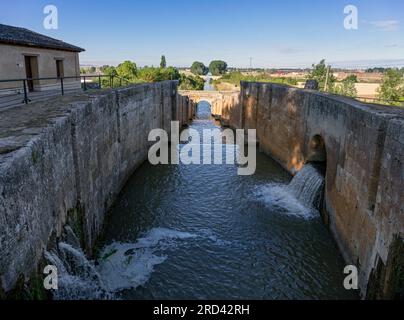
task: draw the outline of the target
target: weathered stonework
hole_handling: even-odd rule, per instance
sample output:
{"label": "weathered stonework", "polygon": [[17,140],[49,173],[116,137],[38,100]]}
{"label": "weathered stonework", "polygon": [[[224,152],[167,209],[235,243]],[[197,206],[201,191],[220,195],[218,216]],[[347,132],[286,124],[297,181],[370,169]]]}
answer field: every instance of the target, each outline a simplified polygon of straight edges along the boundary
{"label": "weathered stonework", "polygon": [[[241,93],[233,93],[223,97],[222,103],[214,99],[211,112],[224,122],[234,128],[256,129],[261,151],[269,155],[276,160],[291,173],[295,175],[313,155],[311,148],[312,141],[320,136],[325,145],[327,165],[324,219],[329,226],[347,263],[357,265],[360,272],[359,284],[362,296],[372,298],[390,298],[402,295],[403,285],[403,259],[397,255],[402,254],[404,231],[404,194],[403,190],[404,178],[404,110],[399,108],[364,104],[351,99],[310,90],[300,89],[269,83],[251,83],[243,82],[241,86]],[[192,99],[199,96],[185,92]],[[225,104],[226,98],[230,103]]]}
{"label": "weathered stonework", "polygon": [[404,198],[402,187],[404,179],[404,113],[403,109],[365,104],[349,99],[312,91],[265,83],[242,83],[241,92],[221,92],[209,97],[201,93],[183,92],[178,96],[176,81],[134,86],[123,89],[90,93],[54,99],[0,112],[0,297],[15,287],[19,279],[28,277],[36,271],[44,250],[52,239],[59,237],[67,220],[73,226],[89,255],[101,230],[105,214],[126,181],[137,167],[146,159],[150,144],[146,139],[152,128],[165,128],[169,133],[171,120],[178,120],[183,127],[193,118],[197,102],[204,100],[212,103],[212,112],[226,125],[236,128],[256,129],[261,150],[270,155],[293,174],[300,170],[306,161],[322,156],[322,152],[313,152],[313,141],[320,141],[325,144],[327,165],[325,204],[325,218],[347,262],[360,266],[360,287],[363,297],[376,298],[403,297],[403,267]]}
{"label": "weathered stonework", "polygon": [[148,135],[152,128],[164,128],[169,132],[171,120],[179,119],[184,126],[189,120],[192,106],[185,98],[177,95],[177,81],[161,82],[163,83],[141,85],[115,90],[88,93],[56,98],[0,112],[0,276],[1,292],[13,289],[21,276],[27,278],[35,271],[51,238],[60,236],[67,221],[71,220],[76,232],[81,237],[85,249],[90,254],[97,238],[100,234],[106,212],[126,181],[137,167],[146,159],[149,146]]}
{"label": "weathered stonework", "polygon": [[[236,128],[241,128],[242,125],[241,120],[241,113],[238,113],[238,109],[233,106],[240,104],[239,103],[240,94],[239,91],[179,91],[179,96],[185,98],[189,98],[191,105],[192,103],[193,113],[191,119],[192,119],[195,113],[195,109],[197,104],[202,101],[208,102],[211,106],[212,114],[215,115],[220,115],[224,126],[230,126]],[[235,112],[235,114],[231,113]]]}

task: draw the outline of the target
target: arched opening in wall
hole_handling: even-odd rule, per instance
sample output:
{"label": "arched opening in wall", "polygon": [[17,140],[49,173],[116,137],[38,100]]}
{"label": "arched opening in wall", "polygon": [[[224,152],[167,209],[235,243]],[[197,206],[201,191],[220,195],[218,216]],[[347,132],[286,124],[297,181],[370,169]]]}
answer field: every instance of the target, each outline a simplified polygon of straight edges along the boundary
{"label": "arched opening in wall", "polygon": [[[326,169],[327,159],[327,155],[325,142],[321,135],[314,135],[311,139],[308,146],[307,163],[311,163],[316,164],[323,167],[324,171]],[[325,171],[324,174],[325,176]]]}
{"label": "arched opening in wall", "polygon": [[211,104],[207,101],[203,100],[203,101],[198,102],[196,108],[196,118],[199,119],[212,119],[212,109]]}

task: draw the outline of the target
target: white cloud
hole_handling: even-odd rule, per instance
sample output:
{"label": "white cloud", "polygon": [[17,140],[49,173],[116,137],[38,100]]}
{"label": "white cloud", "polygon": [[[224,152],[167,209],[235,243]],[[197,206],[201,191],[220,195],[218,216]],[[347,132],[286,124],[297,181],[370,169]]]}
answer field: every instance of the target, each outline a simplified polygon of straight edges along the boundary
{"label": "white cloud", "polygon": [[393,44],[388,44],[384,46],[387,48],[398,48],[399,46],[399,44],[395,43]]}
{"label": "white cloud", "polygon": [[377,20],[379,21],[374,21],[368,22],[372,25],[378,29],[385,31],[394,31],[398,30],[399,26],[399,21],[395,20]]}

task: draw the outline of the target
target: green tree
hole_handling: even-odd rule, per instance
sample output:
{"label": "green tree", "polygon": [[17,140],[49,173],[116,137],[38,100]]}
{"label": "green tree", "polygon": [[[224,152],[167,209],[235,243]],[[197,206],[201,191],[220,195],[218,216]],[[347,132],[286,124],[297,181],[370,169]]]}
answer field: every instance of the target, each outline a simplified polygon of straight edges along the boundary
{"label": "green tree", "polygon": [[[116,76],[117,74],[116,68],[114,66],[104,65],[100,68],[100,70],[104,75],[109,76]],[[101,80],[101,85],[103,88],[107,88],[110,87],[111,83],[110,78],[108,77],[102,77]],[[115,85],[118,83],[116,82],[113,84]]]}
{"label": "green tree", "polygon": [[334,91],[337,94],[350,97],[356,97],[357,95],[357,90],[355,86],[355,85],[358,81],[356,75],[350,75],[345,78],[341,83],[336,85]]}
{"label": "green tree", "polygon": [[334,91],[334,85],[336,81],[336,79],[333,75],[331,68],[329,74],[328,71],[328,68],[325,62],[325,58],[318,63],[319,64],[314,64],[312,65],[313,69],[308,75],[308,79],[313,79],[317,81],[319,85],[320,90],[324,91],[327,77],[327,72],[328,74],[327,89],[327,91],[332,92]]}
{"label": "green tree", "polygon": [[160,68],[148,67],[144,67],[138,71],[138,78],[144,81],[149,82],[155,82],[162,81],[162,76],[160,70]]}
{"label": "green tree", "polygon": [[137,67],[135,63],[130,61],[125,61],[117,66],[116,71],[119,76],[129,80],[134,79],[137,75]]}
{"label": "green tree", "polygon": [[160,67],[162,68],[166,68],[167,64],[166,63],[166,58],[163,54],[161,57]]}
{"label": "green tree", "polygon": [[209,71],[209,69],[201,62],[196,61],[192,64],[191,68],[191,72],[195,75],[206,75]]}
{"label": "green tree", "polygon": [[225,74],[227,71],[227,63],[223,61],[219,60],[214,60],[216,61],[212,61],[209,66],[209,69],[213,76],[219,76]]}
{"label": "green tree", "polygon": [[117,75],[117,71],[115,67],[106,65],[102,67],[101,71],[106,75],[112,76],[116,76]]}
{"label": "green tree", "polygon": [[95,73],[96,72],[96,68],[93,66],[92,65],[89,69],[90,74],[91,73]]}
{"label": "green tree", "polygon": [[203,90],[204,88],[204,81],[201,77],[197,76],[187,76],[183,74],[181,74],[180,78],[180,82],[179,89],[182,90]]}
{"label": "green tree", "polygon": [[[383,77],[381,85],[378,90],[379,98],[385,101],[399,101],[403,98],[404,94],[404,79],[403,75],[399,70],[395,69],[388,69],[385,73]],[[401,103],[396,103],[392,102],[391,104],[399,104]]]}
{"label": "green tree", "polygon": [[180,73],[177,68],[172,67],[168,67],[164,69],[161,69],[160,71],[162,75],[162,79],[163,81],[168,80],[179,80],[180,78]]}
{"label": "green tree", "polygon": [[162,68],[149,67],[145,67],[138,70],[137,77],[137,79],[140,80],[147,82],[156,82],[168,80],[178,80],[180,79],[180,75],[179,71],[175,68],[174,67]]}

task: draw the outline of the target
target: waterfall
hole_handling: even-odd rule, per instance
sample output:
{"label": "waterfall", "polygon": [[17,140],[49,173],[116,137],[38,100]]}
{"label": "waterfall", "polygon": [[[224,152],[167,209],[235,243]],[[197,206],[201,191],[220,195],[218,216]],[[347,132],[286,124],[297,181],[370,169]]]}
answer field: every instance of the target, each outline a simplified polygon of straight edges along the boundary
{"label": "waterfall", "polygon": [[58,274],[58,290],[52,291],[54,300],[97,300],[118,299],[120,291],[144,285],[150,278],[155,266],[164,262],[168,258],[162,251],[175,248],[182,240],[198,238],[197,235],[172,229],[160,228],[154,228],[142,236],[134,243],[119,243],[115,242],[103,248],[97,263],[90,261],[81,249],[79,241],[70,227],[65,227],[62,239],[55,247],[45,252],[45,258],[48,264],[56,267]]}
{"label": "waterfall", "polygon": [[53,298],[57,300],[101,299],[107,299],[111,298],[110,293],[107,292],[99,274],[96,269],[94,263],[88,260],[86,256],[79,246],[79,242],[70,227],[65,227],[64,241],[58,243],[57,246],[49,251],[45,251],[44,255],[47,262],[57,268],[58,276],[58,289],[53,292]]}
{"label": "waterfall", "polygon": [[302,170],[298,172],[287,187],[288,191],[292,193],[301,203],[308,207],[312,207],[319,210],[321,204],[325,182],[324,175],[324,166],[321,164],[313,163],[309,163],[304,166]]}

